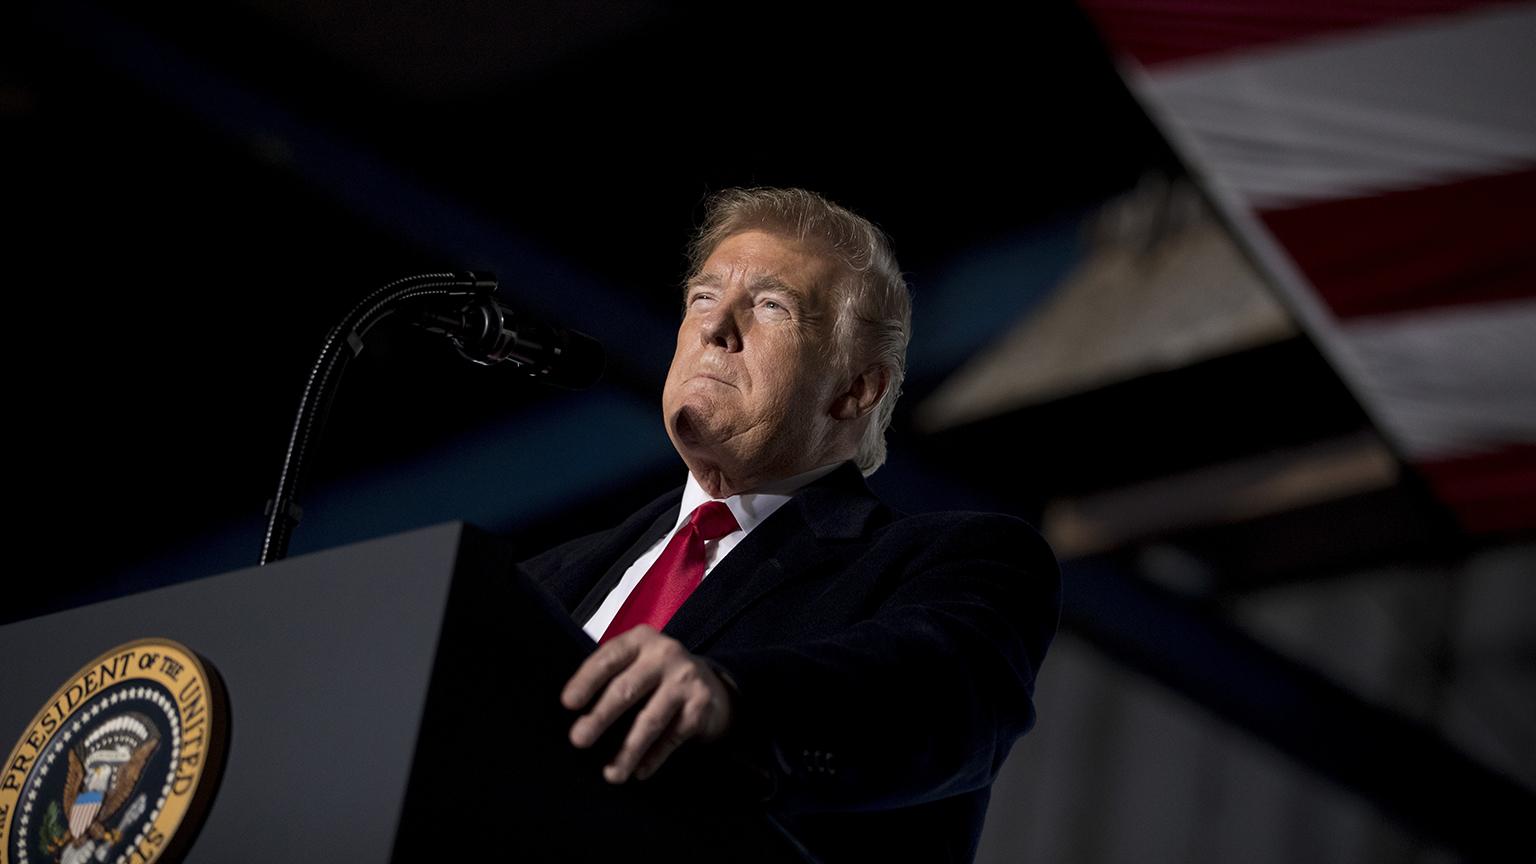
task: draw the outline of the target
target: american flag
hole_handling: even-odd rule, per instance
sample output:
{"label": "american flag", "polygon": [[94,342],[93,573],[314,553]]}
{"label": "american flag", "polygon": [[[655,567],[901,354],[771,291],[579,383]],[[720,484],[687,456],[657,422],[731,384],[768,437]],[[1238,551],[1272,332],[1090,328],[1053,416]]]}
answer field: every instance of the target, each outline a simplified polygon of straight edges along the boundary
{"label": "american flag", "polygon": [[1536,234],[1536,2],[1302,0],[1083,0],[1084,7],[1117,57],[1127,82],[1395,450],[1475,535],[1536,531]]}

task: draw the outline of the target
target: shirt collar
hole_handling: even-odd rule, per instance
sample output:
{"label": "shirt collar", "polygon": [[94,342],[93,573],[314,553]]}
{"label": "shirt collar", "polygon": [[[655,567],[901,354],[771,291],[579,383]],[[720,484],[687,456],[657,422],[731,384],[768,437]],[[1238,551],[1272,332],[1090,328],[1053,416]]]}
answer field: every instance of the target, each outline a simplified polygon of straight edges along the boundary
{"label": "shirt collar", "polygon": [[674,531],[700,505],[709,500],[723,500],[732,513],[743,532],[748,533],[786,502],[798,491],[835,470],[841,463],[835,462],[780,480],[769,483],[757,490],[720,499],[712,499],[689,471]]}

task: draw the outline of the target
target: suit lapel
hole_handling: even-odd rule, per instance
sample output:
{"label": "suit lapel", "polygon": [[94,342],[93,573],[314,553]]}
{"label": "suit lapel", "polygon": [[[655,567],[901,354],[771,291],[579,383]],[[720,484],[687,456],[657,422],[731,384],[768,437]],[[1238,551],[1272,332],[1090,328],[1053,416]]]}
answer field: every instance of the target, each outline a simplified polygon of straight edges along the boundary
{"label": "suit lapel", "polygon": [[[621,579],[631,564],[670,530],[677,520],[680,501],[680,495],[679,500],[660,513],[651,524],[623,553],[613,560],[611,564],[591,586],[584,598],[571,613],[571,617],[579,624],[583,624],[594,614]],[[595,558],[596,566],[604,559]]]}
{"label": "suit lapel", "polygon": [[872,527],[872,519],[883,506],[869,490],[856,466],[848,462],[801,492],[761,524],[709,574],[664,629],[691,651],[698,651],[747,608],[793,576],[808,571],[824,557],[829,545],[864,537]]}
{"label": "suit lapel", "polygon": [[[681,495],[681,487],[657,499],[611,530],[577,540],[523,563],[526,572],[554,596],[578,623],[585,621],[633,560],[640,554],[675,521]],[[598,593],[595,589],[605,584],[608,586]],[[599,594],[596,601],[590,600],[595,592]]]}

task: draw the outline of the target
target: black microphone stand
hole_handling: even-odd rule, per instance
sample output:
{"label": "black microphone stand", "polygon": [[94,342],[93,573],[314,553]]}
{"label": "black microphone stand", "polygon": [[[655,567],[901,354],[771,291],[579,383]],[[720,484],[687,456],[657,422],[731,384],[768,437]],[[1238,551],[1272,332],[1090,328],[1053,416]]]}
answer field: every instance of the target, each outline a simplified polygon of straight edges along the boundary
{"label": "black microphone stand", "polygon": [[460,314],[432,315],[438,331],[445,320],[477,325],[480,333],[447,333],[464,352],[469,345],[499,336],[502,316],[492,297],[498,285],[493,275],[466,273],[431,273],[403,278],[385,285],[363,299],[329,332],[305,385],[284,458],[276,493],[267,505],[267,525],[259,560],[262,566],[285,558],[293,530],[303,514],[295,499],[312,442],[317,439],[347,361],[362,350],[364,337],[375,324],[400,309],[413,307],[428,311],[445,300],[458,305]]}

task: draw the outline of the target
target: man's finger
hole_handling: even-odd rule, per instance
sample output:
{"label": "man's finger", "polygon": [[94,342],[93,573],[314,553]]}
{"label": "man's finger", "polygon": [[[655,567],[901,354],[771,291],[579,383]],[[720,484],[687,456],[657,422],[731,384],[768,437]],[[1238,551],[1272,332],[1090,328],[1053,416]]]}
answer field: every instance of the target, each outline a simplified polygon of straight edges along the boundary
{"label": "man's finger", "polygon": [[636,718],[620,751],[604,770],[604,776],[611,783],[624,783],[633,772],[640,760],[664,734],[674,731],[675,719],[683,708],[684,696],[676,687],[664,686],[655,692],[647,705]]}
{"label": "man's finger", "polygon": [[651,777],[683,743],[699,734],[704,726],[704,716],[711,706],[711,701],[707,694],[694,693],[685,700],[667,728],[655,741],[637,764],[634,775],[639,781]]}
{"label": "man's finger", "polygon": [[610,681],[591,710],[576,721],[571,728],[571,742],[578,747],[588,747],[603,735],[612,723],[633,705],[647,697],[656,689],[661,676],[659,668],[652,664],[636,662]]}
{"label": "man's finger", "polygon": [[664,734],[659,737],[638,764],[634,772],[635,779],[643,781],[651,777],[680,746],[687,740],[687,736],[678,731],[677,723],[675,722]]}
{"label": "man's finger", "polygon": [[639,652],[640,642],[635,629],[602,645],[585,660],[565,686],[561,695],[561,704],[569,710],[578,710],[587,704],[609,681],[632,663]]}

